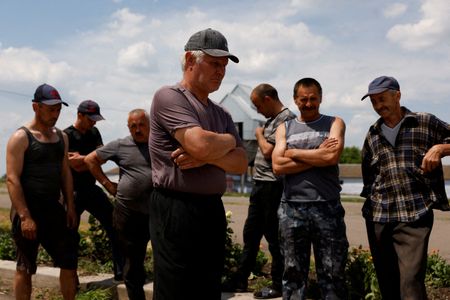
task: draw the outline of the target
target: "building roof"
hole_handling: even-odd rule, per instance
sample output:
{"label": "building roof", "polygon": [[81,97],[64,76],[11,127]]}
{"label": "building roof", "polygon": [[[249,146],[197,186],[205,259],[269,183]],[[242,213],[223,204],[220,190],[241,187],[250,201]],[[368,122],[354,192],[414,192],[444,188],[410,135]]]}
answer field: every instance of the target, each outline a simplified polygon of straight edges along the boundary
{"label": "building roof", "polygon": [[219,102],[223,106],[227,108],[233,116],[234,119],[232,106],[234,105],[247,116],[247,118],[251,120],[260,121],[264,122],[266,119],[261,115],[257,111],[255,107],[251,104],[250,97],[251,92],[252,88],[246,85],[241,84],[237,84],[232,90],[232,91],[226,94]]}

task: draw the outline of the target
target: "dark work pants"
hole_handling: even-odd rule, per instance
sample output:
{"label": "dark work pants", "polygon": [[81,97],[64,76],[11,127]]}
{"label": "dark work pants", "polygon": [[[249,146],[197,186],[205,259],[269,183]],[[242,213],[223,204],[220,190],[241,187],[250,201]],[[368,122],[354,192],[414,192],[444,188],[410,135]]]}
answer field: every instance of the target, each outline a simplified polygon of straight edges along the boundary
{"label": "dark work pants", "polygon": [[221,300],[221,279],[224,263],[224,256],[226,229],[226,222],[224,208],[220,195],[202,195],[174,192],[169,190],[155,189],[150,199],[149,209],[151,240],[154,257],[154,300]]}
{"label": "dark work pants", "polygon": [[366,220],[366,225],[370,247],[381,293],[384,300],[411,299],[415,299],[419,300],[427,299],[424,281],[426,272],[428,243],[432,228],[434,216],[432,210],[426,215],[414,222],[408,223],[394,222],[396,223],[377,223]]}
{"label": "dark work pants", "polygon": [[97,185],[92,186],[83,188],[82,190],[77,190],[75,194],[75,207],[79,218],[84,211],[87,211],[97,219],[104,228],[112,245],[113,266],[115,277],[122,276],[123,261],[123,257],[119,248],[117,240],[117,235],[114,230],[112,224],[113,206],[104,191]]}
{"label": "dark work pants", "polygon": [[277,212],[282,194],[283,188],[282,182],[264,181],[255,181],[249,201],[250,201],[247,218],[244,227],[243,232],[244,246],[239,268],[238,275],[241,280],[247,280],[255,265],[257,254],[260,248],[260,243],[263,236],[265,237],[268,243],[270,252],[272,259],[271,275],[274,289],[281,291],[282,285],[282,278],[284,262],[281,254],[278,235],[279,231]]}
{"label": "dark work pants", "polygon": [[313,246],[317,280],[321,293],[322,299],[331,300],[343,300],[349,298],[345,278],[345,267],[347,259],[349,244],[346,235],[346,228],[344,220],[345,212],[339,199],[322,202],[315,202],[293,203],[282,202],[279,209],[280,227],[280,245],[284,256],[285,268],[283,276],[283,299],[296,300],[305,300],[310,262],[311,245]]}
{"label": "dark work pants", "polygon": [[148,243],[150,239],[149,226],[149,216],[146,214],[128,209],[120,204],[115,205],[113,215],[113,225],[118,235],[118,239],[119,245],[124,256],[123,276],[127,291],[129,300],[145,300],[145,295],[143,287],[146,276],[144,266],[144,262]]}

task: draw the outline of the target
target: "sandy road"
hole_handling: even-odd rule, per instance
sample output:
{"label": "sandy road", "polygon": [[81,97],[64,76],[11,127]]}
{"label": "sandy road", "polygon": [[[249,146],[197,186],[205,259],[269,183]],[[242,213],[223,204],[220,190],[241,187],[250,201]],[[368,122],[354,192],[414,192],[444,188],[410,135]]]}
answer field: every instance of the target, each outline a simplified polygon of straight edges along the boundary
{"label": "sandy road", "polygon": [[[362,203],[346,202],[342,202],[346,212],[345,220],[347,228],[347,234],[349,241],[351,247],[357,247],[360,245],[367,249],[368,245],[365,228],[364,220],[361,215],[361,211]],[[450,212],[435,211],[435,221],[430,240],[429,251],[439,250],[440,255],[450,262]],[[242,231],[247,214],[248,206],[248,198],[244,197],[223,197],[224,206],[226,211],[232,211],[232,222],[230,226],[234,231],[236,243],[237,242],[242,244]],[[4,188],[0,192],[0,207],[6,208],[10,208],[10,203],[9,196]],[[263,238],[262,245],[263,250],[267,250],[267,243]],[[88,214],[84,213],[81,218],[87,221]]]}
{"label": "sandy road", "polygon": [[[345,219],[347,230],[347,236],[349,241],[350,247],[357,247],[361,245],[368,250],[368,242],[366,234],[365,223],[361,213],[362,203],[346,202],[342,202],[346,212]],[[440,255],[450,262],[450,212],[445,212],[434,210],[434,217],[435,219],[429,245],[429,251],[439,250]],[[223,199],[226,211],[232,211],[232,222],[230,225],[234,232],[235,236],[237,242],[242,244],[242,231],[247,214],[248,204],[248,198],[240,197],[224,197]],[[265,251],[267,248],[267,243],[263,238],[262,246]]]}

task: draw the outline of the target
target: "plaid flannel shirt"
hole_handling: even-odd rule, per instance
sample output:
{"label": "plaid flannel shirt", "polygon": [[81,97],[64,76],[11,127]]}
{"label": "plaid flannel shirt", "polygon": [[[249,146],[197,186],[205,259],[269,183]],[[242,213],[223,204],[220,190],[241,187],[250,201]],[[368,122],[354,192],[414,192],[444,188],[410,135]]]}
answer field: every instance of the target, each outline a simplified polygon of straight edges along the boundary
{"label": "plaid flannel shirt", "polygon": [[431,209],[449,210],[449,204],[445,190],[442,165],[429,173],[423,173],[420,167],[424,156],[431,147],[436,144],[450,144],[450,125],[442,121],[433,115],[426,113],[414,113],[403,107],[405,117],[397,136],[395,146],[391,145],[381,133],[381,126],[383,122],[381,118],[369,128],[362,151],[362,172],[364,185],[361,196],[366,198],[362,211],[364,217],[375,222],[385,223],[390,222],[412,222],[424,215]]}

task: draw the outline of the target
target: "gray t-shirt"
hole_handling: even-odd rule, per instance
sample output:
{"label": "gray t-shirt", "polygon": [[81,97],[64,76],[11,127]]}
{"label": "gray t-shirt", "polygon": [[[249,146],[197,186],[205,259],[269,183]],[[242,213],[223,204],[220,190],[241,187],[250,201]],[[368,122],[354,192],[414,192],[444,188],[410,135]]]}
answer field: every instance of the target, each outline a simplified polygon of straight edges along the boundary
{"label": "gray t-shirt", "polygon": [[236,130],[230,114],[221,106],[208,99],[208,105],[204,104],[198,100],[187,90],[178,84],[176,86],[164,86],[155,93],[151,108],[151,136],[149,142],[152,164],[153,183],[155,188],[163,188],[181,192],[185,192],[209,195],[216,194],[224,194],[226,187],[225,172],[218,167],[208,164],[201,167],[185,170],[181,170],[172,162],[171,153],[181,146],[174,136],[176,130],[191,127],[198,126],[205,130],[220,133],[231,133],[236,139],[237,145],[242,147],[242,142]]}
{"label": "gray t-shirt", "polygon": [[[283,108],[275,117],[268,119],[264,125],[264,136],[267,142],[275,145],[275,135],[277,127],[282,123],[288,120],[292,119],[297,116],[287,108],[283,107]],[[260,148],[258,147],[256,155],[254,164],[255,168],[255,173],[253,177],[254,180],[267,181],[277,181],[277,179],[273,173],[272,166],[272,160],[270,159],[267,160],[263,155]]]}
{"label": "gray t-shirt", "polygon": [[115,162],[119,167],[119,179],[116,198],[118,204],[122,205],[130,209],[144,213],[148,213],[148,202],[152,188],[152,172],[149,151],[147,143],[136,143],[131,136],[113,141],[100,148],[96,149],[97,156],[103,160],[110,160]]}

